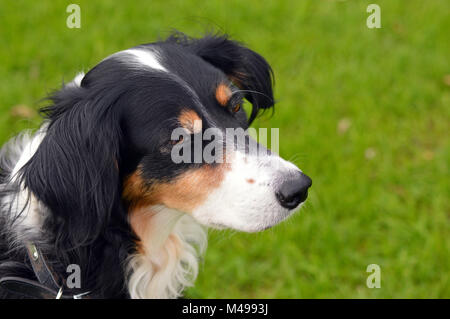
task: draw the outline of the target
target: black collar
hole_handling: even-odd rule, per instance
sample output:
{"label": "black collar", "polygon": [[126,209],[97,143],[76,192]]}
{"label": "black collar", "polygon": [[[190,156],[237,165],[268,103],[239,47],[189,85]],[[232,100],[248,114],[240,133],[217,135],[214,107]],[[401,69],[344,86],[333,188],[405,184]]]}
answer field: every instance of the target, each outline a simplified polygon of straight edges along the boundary
{"label": "black collar", "polygon": [[10,292],[25,298],[42,299],[84,299],[95,298],[88,292],[75,295],[68,295],[64,294],[65,280],[57,275],[46,261],[45,257],[37,246],[33,243],[26,243],[26,251],[34,273],[38,281],[28,279],[19,277],[6,277],[0,278],[0,287]]}

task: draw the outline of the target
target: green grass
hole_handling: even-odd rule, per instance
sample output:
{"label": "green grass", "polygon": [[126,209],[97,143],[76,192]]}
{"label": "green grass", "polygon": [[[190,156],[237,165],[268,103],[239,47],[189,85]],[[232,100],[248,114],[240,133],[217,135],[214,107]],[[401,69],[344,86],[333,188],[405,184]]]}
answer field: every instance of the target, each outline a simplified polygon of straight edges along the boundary
{"label": "green grass", "polygon": [[[280,127],[280,154],[300,166],[314,181],[309,201],[303,210],[283,224],[262,233],[211,232],[209,246],[196,286],[188,290],[188,296],[203,298],[279,297],[284,298],[401,298],[450,297],[450,234],[449,173],[450,151],[449,135],[450,113],[450,4],[447,0],[411,1],[377,0],[381,8],[382,29],[366,28],[366,7],[371,1],[202,1],[78,1],[82,11],[82,29],[69,29],[65,27],[67,1],[12,1],[0,0],[0,143],[25,128],[38,126],[39,120],[34,114],[17,116],[14,106],[21,104],[36,109],[40,98],[82,69],[86,70],[113,52],[165,36],[173,27],[195,36],[212,27],[222,29],[262,54],[272,65],[277,79],[275,90],[279,103],[273,119],[266,116],[256,122],[257,127]],[[380,264],[381,272],[381,289],[366,288],[366,266],[372,263]]]}

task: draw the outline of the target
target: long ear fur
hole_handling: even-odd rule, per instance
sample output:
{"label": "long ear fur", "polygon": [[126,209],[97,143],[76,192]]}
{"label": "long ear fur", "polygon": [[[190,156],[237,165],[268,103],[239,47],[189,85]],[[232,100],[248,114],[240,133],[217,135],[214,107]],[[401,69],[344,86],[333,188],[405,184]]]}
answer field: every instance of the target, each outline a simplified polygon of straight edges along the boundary
{"label": "long ear fur", "polygon": [[49,122],[46,135],[31,160],[22,168],[21,175],[24,185],[32,191],[52,212],[52,220],[50,227],[55,227],[54,232],[60,238],[56,238],[57,243],[70,243],[73,248],[91,243],[105,230],[114,210],[120,207],[120,181],[118,168],[120,160],[119,155],[121,135],[119,128],[119,120],[111,106],[113,102],[103,95],[101,98],[93,94],[89,95],[89,91],[85,88],[74,85],[68,85],[51,97],[52,105],[42,110]]}
{"label": "long ear fur", "polygon": [[274,106],[274,101],[272,88],[273,84],[273,73],[271,67],[263,57],[257,53],[247,48],[238,42],[230,40],[226,35],[217,35],[211,34],[201,38],[190,38],[179,31],[170,36],[167,40],[187,47],[206,61],[224,72],[238,87],[244,91],[246,99],[252,103],[253,107],[249,122],[251,123],[257,115],[260,109],[266,109]]}

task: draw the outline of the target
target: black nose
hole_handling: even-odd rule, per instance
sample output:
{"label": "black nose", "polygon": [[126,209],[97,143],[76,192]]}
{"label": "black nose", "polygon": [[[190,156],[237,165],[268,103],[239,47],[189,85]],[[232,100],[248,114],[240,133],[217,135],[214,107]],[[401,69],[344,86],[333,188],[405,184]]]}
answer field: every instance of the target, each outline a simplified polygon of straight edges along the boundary
{"label": "black nose", "polygon": [[276,196],[280,204],[284,207],[290,209],[297,207],[300,203],[305,201],[308,195],[308,189],[312,184],[311,178],[306,175],[302,173],[298,173],[294,178],[291,178],[283,182],[276,193]]}

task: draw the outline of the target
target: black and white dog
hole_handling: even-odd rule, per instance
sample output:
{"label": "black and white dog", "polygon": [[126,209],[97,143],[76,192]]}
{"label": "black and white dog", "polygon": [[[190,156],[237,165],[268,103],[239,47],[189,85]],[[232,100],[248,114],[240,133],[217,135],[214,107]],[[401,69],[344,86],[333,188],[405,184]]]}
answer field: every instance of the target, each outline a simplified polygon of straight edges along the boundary
{"label": "black and white dog", "polygon": [[[173,147],[186,142],[184,138],[173,140],[171,132],[179,127],[192,136],[212,127],[224,132],[226,128],[241,128],[245,131],[261,110],[273,107],[272,70],[263,57],[224,35],[210,35],[200,38],[190,38],[177,32],[166,40],[138,46],[109,56],[85,74],[80,74],[50,97],[50,105],[41,110],[46,119],[35,134],[24,133],[13,139],[2,148],[0,156],[0,298],[69,298],[84,293],[94,298],[177,298],[185,287],[192,285],[198,271],[198,258],[206,247],[207,238],[204,227],[229,228],[249,232],[261,231],[274,225],[286,218],[305,201],[311,180],[294,165],[269,152],[263,156],[249,152],[247,148],[232,147],[232,152],[223,163],[191,162],[175,163],[171,157]],[[65,281],[68,265],[79,265],[82,286],[69,288]],[[244,98],[253,105],[249,117],[241,106]],[[228,146],[235,142],[228,139],[224,143]]]}

